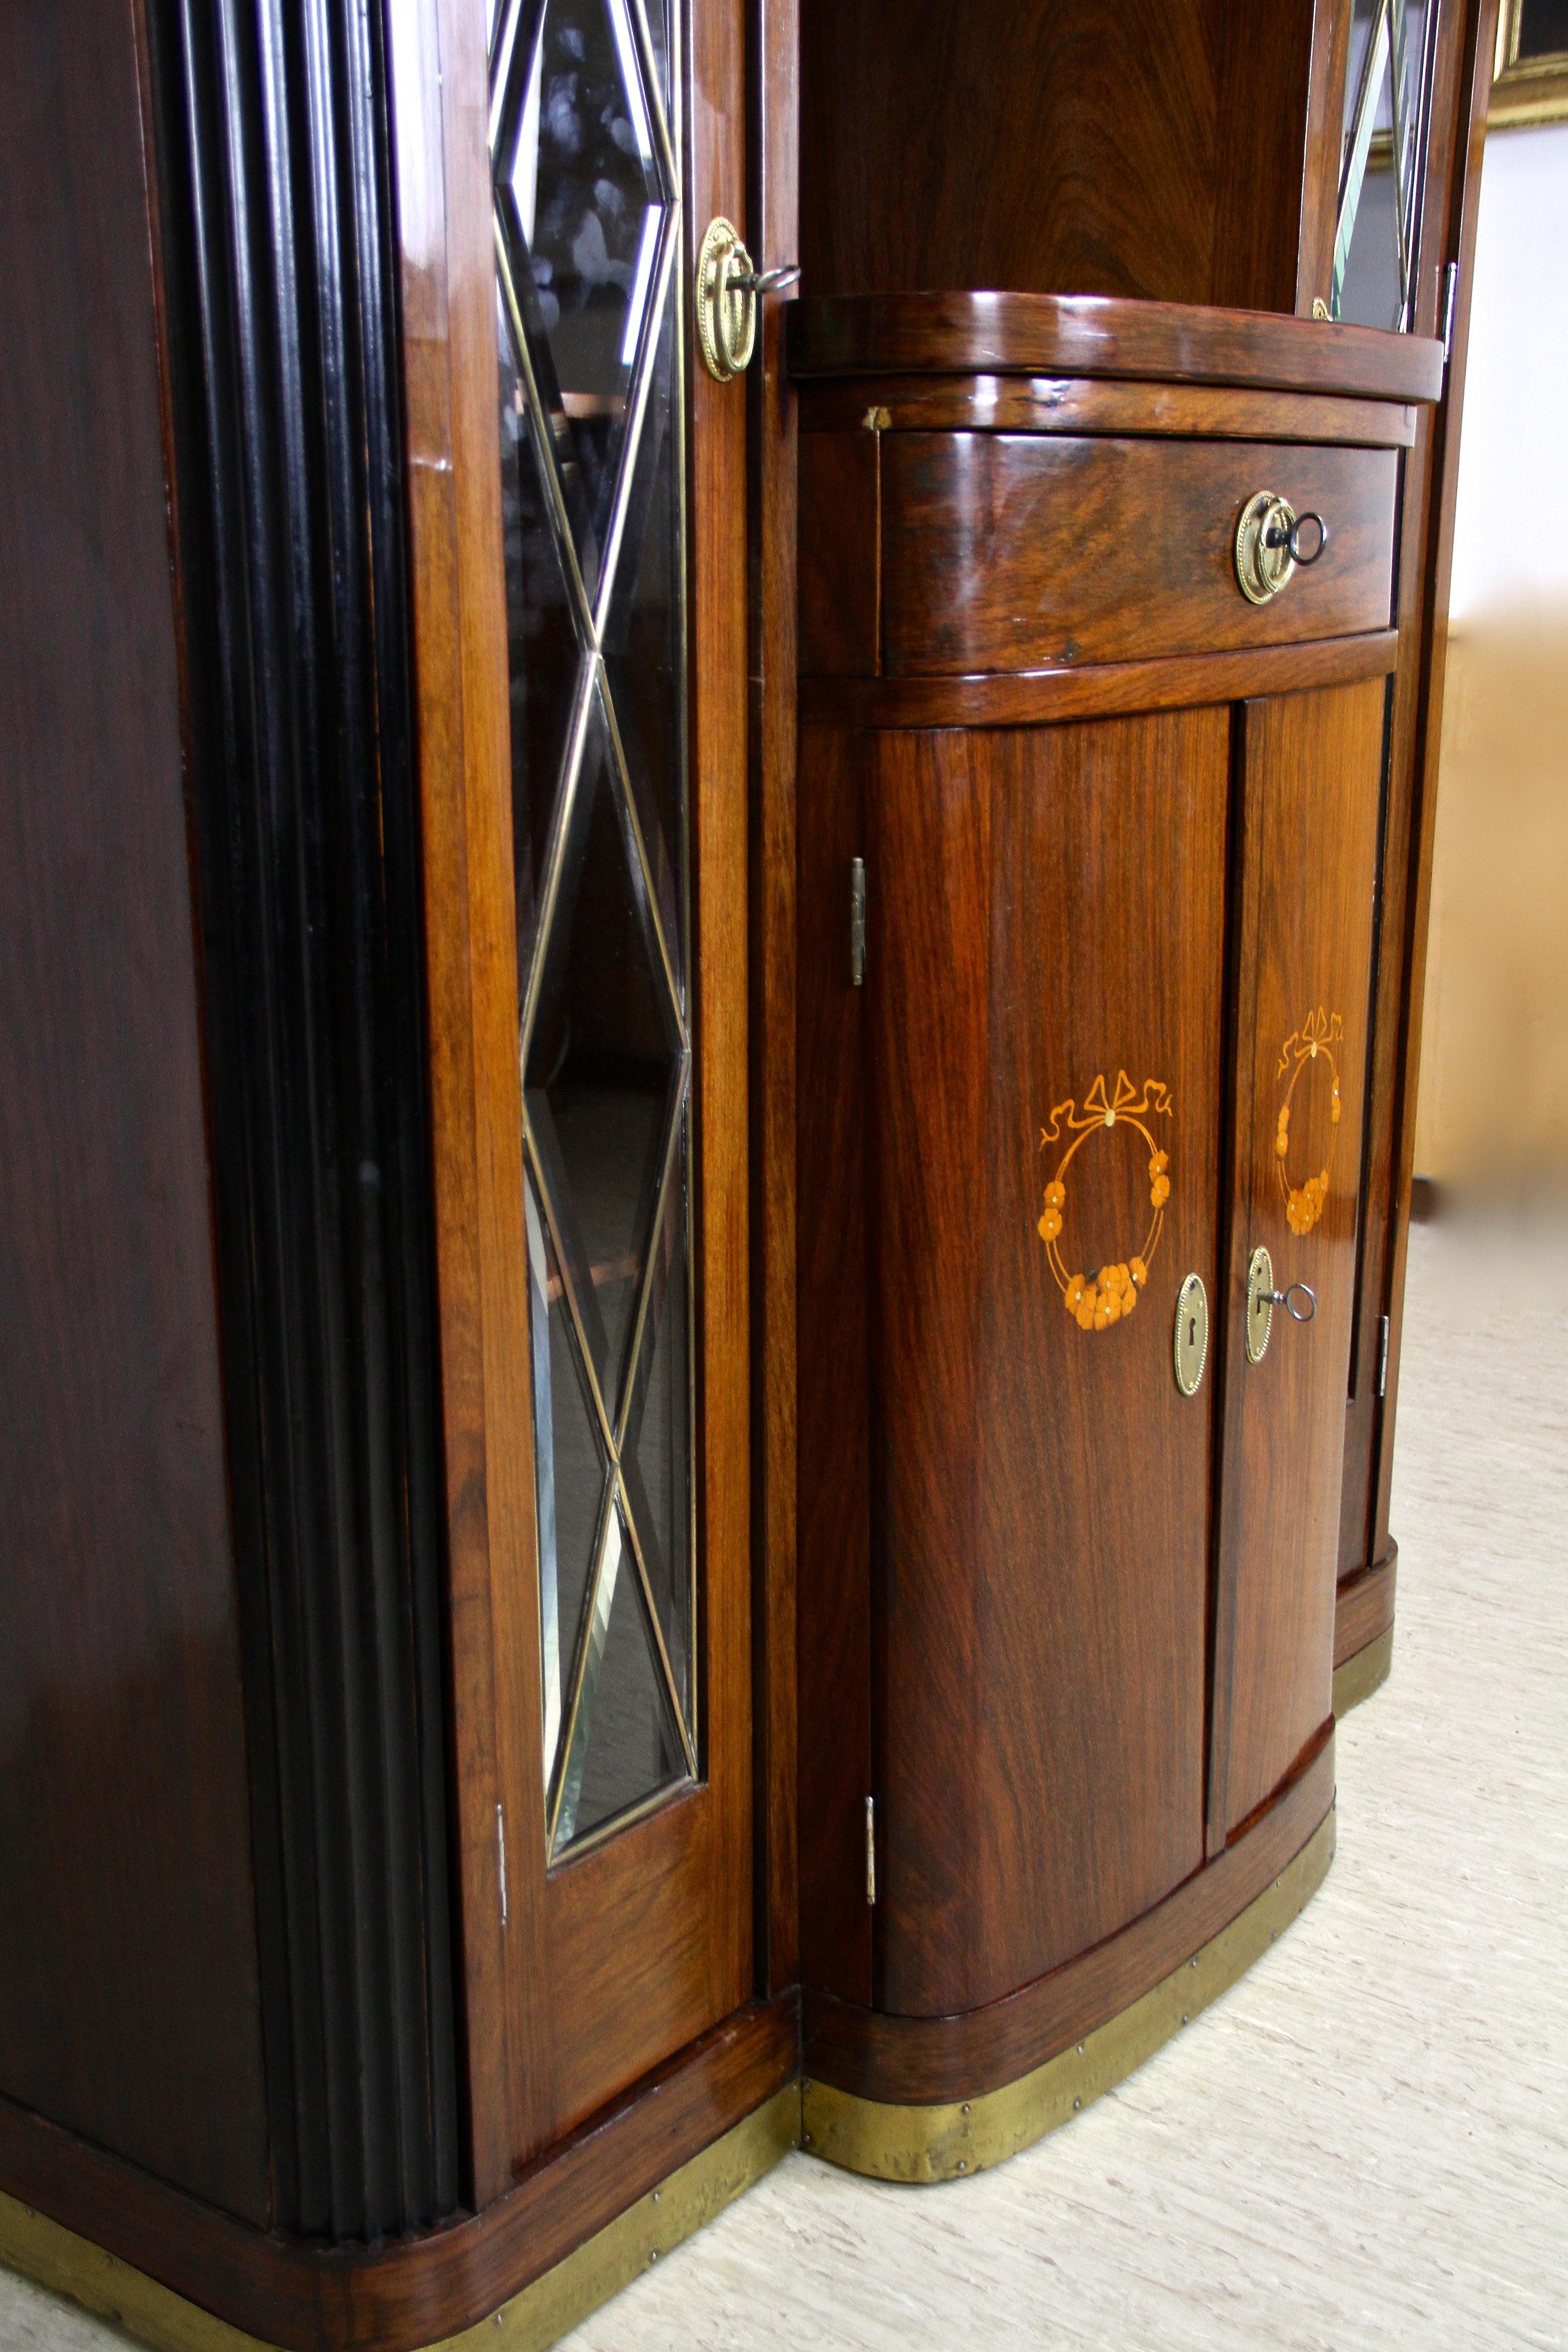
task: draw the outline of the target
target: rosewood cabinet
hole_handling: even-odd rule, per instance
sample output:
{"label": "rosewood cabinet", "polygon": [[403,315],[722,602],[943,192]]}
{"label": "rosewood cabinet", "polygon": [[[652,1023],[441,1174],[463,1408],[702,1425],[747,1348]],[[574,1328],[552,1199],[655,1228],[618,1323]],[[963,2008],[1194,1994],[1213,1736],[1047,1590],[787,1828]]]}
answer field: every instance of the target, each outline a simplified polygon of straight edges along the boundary
{"label": "rosewood cabinet", "polygon": [[[1363,337],[1323,355],[1305,326],[1016,298],[1001,338],[981,308],[910,299],[803,307],[793,352],[801,400],[801,623],[799,1062],[801,1657],[822,1747],[802,1754],[801,1864],[808,2068],[851,2159],[888,2171],[931,2163],[931,2103],[900,2095],[900,2032],[948,2050],[951,2095],[996,2095],[1005,2021],[1092,1950],[1125,2002],[1151,1989],[1128,1938],[1223,1863],[1266,1885],[1288,1796],[1312,1782],[1301,1847],[1331,1810],[1335,1591],[1387,734],[1395,510],[1401,462],[1441,364],[1435,347]],[[1261,492],[1289,500],[1303,562],[1266,602],[1248,593],[1244,519]],[[1058,2054],[1061,2020],[1009,2047],[1009,2082]],[[1162,332],[1182,361],[1165,378],[1145,339]]]}

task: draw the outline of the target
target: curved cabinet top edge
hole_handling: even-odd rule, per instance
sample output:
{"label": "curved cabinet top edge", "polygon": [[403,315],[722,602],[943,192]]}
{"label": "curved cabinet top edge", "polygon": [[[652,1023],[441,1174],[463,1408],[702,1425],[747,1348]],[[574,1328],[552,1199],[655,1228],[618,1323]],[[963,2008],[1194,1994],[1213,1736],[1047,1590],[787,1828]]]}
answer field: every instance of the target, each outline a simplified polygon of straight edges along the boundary
{"label": "curved cabinet top edge", "polygon": [[789,309],[787,350],[795,378],[913,373],[1015,373],[1158,379],[1433,402],[1441,395],[1445,358],[1440,341],[1371,329],[1335,325],[1285,315],[1109,298],[1008,292],[957,291],[837,297],[794,301]]}

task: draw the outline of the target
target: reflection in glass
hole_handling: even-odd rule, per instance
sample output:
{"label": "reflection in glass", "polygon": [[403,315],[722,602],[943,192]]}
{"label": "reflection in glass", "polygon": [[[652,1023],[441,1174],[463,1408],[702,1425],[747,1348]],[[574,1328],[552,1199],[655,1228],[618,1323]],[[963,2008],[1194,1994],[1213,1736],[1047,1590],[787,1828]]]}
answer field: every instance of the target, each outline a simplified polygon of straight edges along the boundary
{"label": "reflection in glass", "polygon": [[611,1512],[580,1672],[580,1681],[559,1795],[555,1839],[557,1849],[688,1775],[688,1755],[671,1709],[668,1679],[660,1663],[626,1524],[618,1509]]}
{"label": "reflection in glass", "polygon": [[1341,180],[1330,308],[1333,319],[1405,331],[1411,323],[1436,13],[1425,0],[1358,0],[1352,24]]}
{"label": "reflection in glass", "polygon": [[672,266],[679,233],[673,13],[636,0],[491,0],[491,142],[501,343],[500,436],[511,708],[512,799],[538,1522],[547,1841],[552,1856],[696,1772],[691,1236],[682,300]]}
{"label": "reflection in glass", "polygon": [[538,394],[547,416],[586,592],[593,598],[606,567],[616,493],[633,408],[636,368],[664,292],[663,263],[672,244],[672,185],[640,68],[638,29],[625,0],[544,0],[543,7],[517,5],[509,12],[497,52],[491,135],[503,288],[531,349]]}
{"label": "reflection in glass", "polygon": [[555,1756],[571,1665],[576,1653],[597,1537],[608,1492],[608,1462],[572,1327],[555,1252],[532,1183],[525,1181],[525,1210],[529,1255],[541,1572],[541,1616],[547,1774]]}

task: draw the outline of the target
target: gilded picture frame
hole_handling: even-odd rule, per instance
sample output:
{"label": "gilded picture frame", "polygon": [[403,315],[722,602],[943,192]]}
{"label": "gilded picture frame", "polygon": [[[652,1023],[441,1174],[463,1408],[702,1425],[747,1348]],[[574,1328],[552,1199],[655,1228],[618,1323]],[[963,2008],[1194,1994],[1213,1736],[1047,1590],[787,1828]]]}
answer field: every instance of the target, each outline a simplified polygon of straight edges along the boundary
{"label": "gilded picture frame", "polygon": [[1547,50],[1532,34],[1533,0],[1503,0],[1500,13],[1496,57],[1488,120],[1489,130],[1568,121],[1568,46]]}

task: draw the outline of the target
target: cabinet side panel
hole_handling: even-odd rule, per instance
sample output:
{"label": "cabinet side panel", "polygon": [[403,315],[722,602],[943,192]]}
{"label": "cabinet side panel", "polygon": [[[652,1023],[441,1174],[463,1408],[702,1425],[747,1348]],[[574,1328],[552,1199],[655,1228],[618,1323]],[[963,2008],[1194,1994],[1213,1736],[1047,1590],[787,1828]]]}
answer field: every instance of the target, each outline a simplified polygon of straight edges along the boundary
{"label": "cabinet side panel", "polygon": [[988,1706],[974,1556],[981,1404],[991,886],[991,780],[973,737],[955,732],[876,737],[867,798],[868,1159],[874,1392],[871,1497],[877,1623],[878,1989],[887,2008],[918,2013],[973,2005],[986,1972],[975,1906],[976,1739]]}
{"label": "cabinet side panel", "polygon": [[[1256,886],[1247,892],[1256,937],[1242,941],[1242,971],[1256,971],[1256,987],[1240,1007],[1238,1051],[1251,1059],[1238,1098],[1234,1232],[1226,1311],[1234,1330],[1227,1360],[1242,1387],[1240,1457],[1227,1470],[1223,1548],[1236,1582],[1226,1826],[1234,1831],[1279,1784],[1331,1714],[1334,1608],[1363,1087],[1373,894],[1385,687],[1377,683],[1248,704],[1245,730],[1245,852]],[[1242,1338],[1247,1262],[1259,1244],[1270,1251],[1276,1288],[1304,1282],[1317,1297],[1315,1318],[1298,1324],[1278,1307],[1262,1361],[1248,1363]],[[1305,1188],[1328,1174],[1320,1209]]]}
{"label": "cabinet side panel", "polygon": [[264,2227],[270,2219],[248,1803],[229,1529],[150,236],[131,11],[96,5],[7,10],[0,37],[0,239],[6,290],[5,364],[0,371],[0,541],[6,551],[5,626],[0,650],[0,2091],[166,2179]]}
{"label": "cabinet side panel", "polygon": [[805,1982],[866,2005],[871,1999],[871,1910],[865,1898],[864,1801],[871,1791],[868,1383],[866,1253],[863,1027],[865,992],[851,985],[849,956],[850,860],[862,850],[859,776],[863,737],[808,728],[801,731],[798,800],[797,1125],[798,1412],[798,1770],[801,1966]]}
{"label": "cabinet side panel", "polygon": [[[1154,1905],[1201,1862],[1212,1380],[1184,1398],[1173,1377],[1173,1336],[1178,1292],[1191,1272],[1215,1291],[1228,719],[1222,709],[982,738],[994,776],[988,1221],[980,1266],[987,1304],[977,1577],[987,1706],[978,1758],[992,1978],[979,1997],[993,1998],[1106,1937]],[[1107,1265],[1132,1268],[1114,1321],[1081,1328],[1068,1298]]]}

